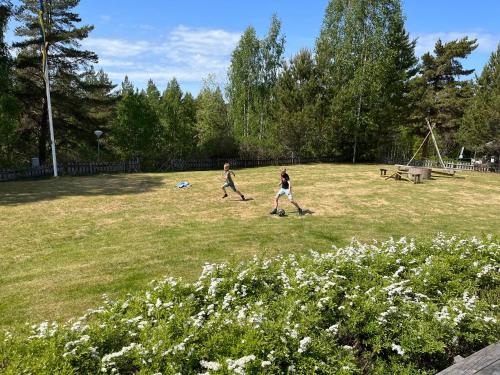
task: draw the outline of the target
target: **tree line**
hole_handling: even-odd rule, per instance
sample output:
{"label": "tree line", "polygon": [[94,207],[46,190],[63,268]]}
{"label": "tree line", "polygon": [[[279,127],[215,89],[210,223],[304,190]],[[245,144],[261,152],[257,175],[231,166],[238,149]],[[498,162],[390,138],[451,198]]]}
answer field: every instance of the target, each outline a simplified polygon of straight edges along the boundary
{"label": "tree line", "polygon": [[[463,145],[471,154],[498,155],[500,147],[500,44],[479,76],[473,76],[474,70],[464,68],[463,62],[477,47],[477,41],[466,37],[448,42],[438,40],[433,50],[418,58],[415,54],[416,40],[412,40],[405,28],[405,20],[400,0],[330,0],[325,11],[320,33],[312,50],[303,49],[288,60],[284,56],[286,39],[282,32],[280,19],[273,14],[266,34],[260,38],[252,25],[245,30],[232,54],[225,87],[219,87],[212,75],[206,78],[197,97],[183,91],[174,77],[162,93],[151,79],[146,88],[138,90],[126,76],[120,87],[115,86],[103,70],[94,70],[99,57],[93,52],[83,49],[81,43],[94,28],[84,24],[75,10],[80,0],[61,0],[47,3],[44,19],[49,60],[56,141],[60,160],[93,160],[96,156],[95,129],[103,130],[102,148],[104,159],[139,158],[150,168],[158,167],[171,159],[244,157],[249,158],[304,157],[327,157],[342,161],[376,161],[396,147],[411,152],[419,147],[427,132],[426,118],[433,124],[444,156],[455,159]],[[37,0],[22,0],[15,4],[0,0],[0,167],[26,164],[35,154],[43,164],[50,159],[47,108],[41,58]],[[12,45],[6,42],[5,33],[9,20],[17,20],[15,31],[16,40]],[[432,149],[425,143],[419,157],[432,157]]]}

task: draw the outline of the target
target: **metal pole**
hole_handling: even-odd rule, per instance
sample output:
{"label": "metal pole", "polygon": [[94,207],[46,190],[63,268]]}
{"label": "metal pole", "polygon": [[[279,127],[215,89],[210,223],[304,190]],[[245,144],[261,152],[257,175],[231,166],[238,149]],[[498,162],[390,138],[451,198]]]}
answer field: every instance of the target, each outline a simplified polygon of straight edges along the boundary
{"label": "metal pole", "polygon": [[50,134],[52,155],[53,167],[54,178],[58,176],[58,172],[56,154],[56,149],[54,133],[52,113],[50,87],[48,68],[48,64],[46,59],[45,74],[45,80],[46,88],[47,102]]}
{"label": "metal pole", "polygon": [[97,141],[98,150],[97,157],[97,162],[101,161],[100,160],[100,139],[98,136]]}
{"label": "metal pole", "polygon": [[44,75],[45,84],[46,88],[47,106],[48,115],[52,154],[53,170],[54,177],[58,176],[56,153],[55,139],[54,134],[51,101],[49,76],[47,46],[43,15],[44,17],[44,7],[43,0],[39,0],[40,8],[39,15],[41,38],[42,36],[42,52]]}

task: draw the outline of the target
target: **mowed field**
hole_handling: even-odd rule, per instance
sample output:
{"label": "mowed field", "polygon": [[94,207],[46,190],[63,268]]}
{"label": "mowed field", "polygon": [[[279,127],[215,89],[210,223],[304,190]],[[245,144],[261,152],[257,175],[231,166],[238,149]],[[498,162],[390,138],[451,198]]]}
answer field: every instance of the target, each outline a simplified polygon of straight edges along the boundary
{"label": "mowed field", "polygon": [[[381,179],[378,165],[340,165],[318,164],[288,167],[295,198],[310,214],[299,217],[295,208],[282,199],[288,217],[269,216],[274,195],[279,183],[279,168],[275,167],[236,170],[235,182],[249,200],[242,203],[234,193],[223,201],[220,186],[222,182],[220,171],[153,174],[110,175],[0,183],[0,326],[10,326],[28,321],[63,320],[82,314],[87,308],[99,306],[103,292],[113,297],[147,287],[149,281],[169,275],[194,280],[200,273],[202,265],[207,262],[238,262],[254,256],[271,256],[282,253],[303,253],[312,249],[320,251],[328,250],[333,245],[344,245],[354,237],[362,241],[383,240],[391,236],[431,238],[438,232],[463,235],[500,234],[500,175],[472,172],[459,173],[460,178],[440,178],[417,185]],[[175,187],[176,183],[184,180],[191,182],[192,188],[180,190]]]}

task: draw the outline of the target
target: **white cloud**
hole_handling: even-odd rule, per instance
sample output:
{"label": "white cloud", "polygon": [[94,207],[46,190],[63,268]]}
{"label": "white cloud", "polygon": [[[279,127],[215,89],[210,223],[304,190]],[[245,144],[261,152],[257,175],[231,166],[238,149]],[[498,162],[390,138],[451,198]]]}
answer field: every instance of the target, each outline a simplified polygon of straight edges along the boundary
{"label": "white cloud", "polygon": [[144,53],[152,48],[151,44],[146,41],[138,41],[132,42],[122,39],[100,38],[92,38],[90,37],[82,41],[82,46],[95,52],[100,56],[106,57],[121,58],[136,56]]}
{"label": "white cloud", "polygon": [[452,40],[460,39],[467,36],[471,39],[477,39],[478,45],[477,51],[485,53],[490,53],[496,50],[500,40],[500,35],[489,33],[475,31],[473,32],[450,32],[428,33],[417,33],[410,36],[413,38],[418,38],[416,48],[416,55],[421,57],[425,52],[433,52],[436,41],[440,39],[444,42],[448,42]]}
{"label": "white cloud", "polygon": [[159,37],[155,40],[135,40],[104,38],[88,38],[82,43],[84,47],[96,52],[100,58],[100,63],[115,82],[120,82],[126,74],[133,83],[142,88],[150,77],[161,86],[174,77],[180,81],[191,82],[201,82],[208,74],[213,73],[221,79],[225,76],[230,60],[230,55],[238,42],[241,35],[240,33],[217,29],[192,28],[181,25],[171,30],[165,37]]}

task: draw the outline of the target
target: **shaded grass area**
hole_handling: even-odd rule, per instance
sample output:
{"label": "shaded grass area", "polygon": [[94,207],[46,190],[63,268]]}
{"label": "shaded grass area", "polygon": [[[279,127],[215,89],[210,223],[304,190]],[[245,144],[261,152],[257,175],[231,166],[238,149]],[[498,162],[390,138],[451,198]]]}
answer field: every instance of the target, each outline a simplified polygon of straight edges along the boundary
{"label": "shaded grass area", "polygon": [[[302,217],[298,216],[294,207],[283,199],[283,206],[289,215],[284,218],[268,215],[279,180],[279,168],[267,167],[237,171],[235,180],[240,190],[252,200],[241,202],[235,194],[222,201],[220,172],[196,172],[157,174],[107,175],[4,183],[0,184],[0,325],[47,319],[66,319],[99,304],[102,293],[116,295],[145,287],[150,280],[168,275],[181,276],[189,280],[198,276],[204,262],[243,261],[255,255],[268,256],[284,253],[328,249],[332,244],[344,245],[354,237],[364,241],[399,236],[430,238],[440,231],[453,234],[480,235],[484,233],[500,234],[500,176],[495,174],[461,173],[459,178],[440,178],[418,185],[379,178],[378,165],[329,165],[319,164],[288,167],[294,189],[294,196],[301,205],[314,213]],[[189,180],[193,186],[185,190],[176,189],[175,182]]]}

